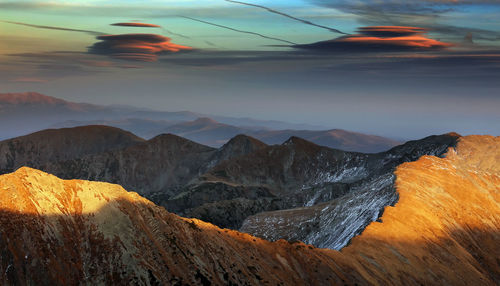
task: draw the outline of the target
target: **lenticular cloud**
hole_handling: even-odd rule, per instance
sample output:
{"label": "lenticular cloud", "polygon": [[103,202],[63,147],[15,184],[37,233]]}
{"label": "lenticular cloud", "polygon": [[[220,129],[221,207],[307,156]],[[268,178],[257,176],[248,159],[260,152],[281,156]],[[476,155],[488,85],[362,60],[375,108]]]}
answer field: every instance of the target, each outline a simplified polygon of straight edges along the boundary
{"label": "lenticular cloud", "polygon": [[129,60],[146,61],[157,61],[158,55],[168,53],[176,53],[178,52],[192,50],[191,47],[176,44],[171,42],[171,39],[167,37],[155,34],[121,34],[117,35],[104,35],[96,37],[100,41],[89,47],[89,53],[96,54],[107,55],[116,58]]}

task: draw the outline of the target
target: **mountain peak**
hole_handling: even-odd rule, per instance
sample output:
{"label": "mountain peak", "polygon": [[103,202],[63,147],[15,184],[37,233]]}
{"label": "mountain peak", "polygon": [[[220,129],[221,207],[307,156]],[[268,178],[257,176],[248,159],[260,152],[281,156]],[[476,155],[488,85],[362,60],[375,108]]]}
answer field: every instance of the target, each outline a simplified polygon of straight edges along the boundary
{"label": "mountain peak", "polygon": [[68,102],[64,100],[57,98],[49,96],[44,95],[36,92],[25,92],[23,93],[0,93],[0,104],[45,104],[49,105],[58,104],[67,104]]}
{"label": "mountain peak", "polygon": [[239,134],[234,137],[221,147],[215,155],[216,157],[214,162],[219,162],[240,156],[246,155],[267,147],[268,145],[252,137],[243,134]]}
{"label": "mountain peak", "polygon": [[182,146],[190,146],[197,149],[202,150],[208,151],[215,150],[214,148],[198,143],[180,136],[170,133],[164,133],[166,134],[161,134],[147,141],[149,145],[154,145],[163,146],[166,148],[170,148]]}
{"label": "mountain peak", "polygon": [[192,121],[191,122],[191,123],[196,124],[218,124],[220,123],[211,118],[207,117],[200,117]]}
{"label": "mountain peak", "polygon": [[305,146],[320,146],[316,144],[299,137],[295,136],[292,136],[281,145],[289,146],[287,145]]}
{"label": "mountain peak", "polygon": [[84,126],[71,128],[53,129],[44,130],[27,135],[6,140],[0,142],[0,154],[8,154],[10,155],[0,156],[0,172],[10,172],[21,166],[36,166],[43,162],[68,160],[84,156],[128,147],[146,141],[129,132],[114,127],[94,125],[92,126]]}
{"label": "mountain peak", "polygon": [[236,145],[245,144],[251,144],[261,148],[268,146],[268,145],[261,141],[253,137],[243,134],[238,134],[229,140],[223,147],[224,149],[224,146]]}

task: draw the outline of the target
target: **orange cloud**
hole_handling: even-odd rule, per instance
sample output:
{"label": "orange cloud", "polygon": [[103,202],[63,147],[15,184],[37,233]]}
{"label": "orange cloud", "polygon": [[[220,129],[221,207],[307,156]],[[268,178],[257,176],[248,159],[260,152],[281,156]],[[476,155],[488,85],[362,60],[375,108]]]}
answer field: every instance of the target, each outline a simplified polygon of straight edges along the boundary
{"label": "orange cloud", "polygon": [[132,22],[134,23],[115,23],[110,25],[114,26],[118,26],[131,27],[142,27],[157,28],[161,28],[161,26],[154,24],[142,23],[136,22]]}
{"label": "orange cloud", "polygon": [[89,48],[89,53],[107,55],[116,58],[128,60],[149,61],[156,61],[159,54],[170,53],[175,53],[183,51],[188,51],[194,49],[191,47],[185,46],[172,43],[170,38],[155,34],[122,34],[118,35],[105,35],[97,37],[97,39],[102,41],[96,43]]}
{"label": "orange cloud", "polygon": [[293,47],[303,49],[316,50],[326,52],[387,52],[415,50],[420,51],[437,50],[446,48],[452,46],[451,44],[428,38],[423,35],[427,30],[423,28],[415,27],[393,26],[370,26],[358,29],[359,33],[338,38],[331,40],[302,45],[296,45]]}
{"label": "orange cloud", "polygon": [[339,42],[352,43],[356,43],[356,44],[383,48],[384,46],[388,47],[398,47],[403,49],[406,47],[412,49],[419,49],[423,50],[430,49],[439,49],[451,46],[451,44],[442,42],[417,35],[411,36],[389,37],[373,37],[354,35],[355,36],[346,37],[339,40]]}
{"label": "orange cloud", "polygon": [[362,34],[383,37],[391,37],[406,36],[424,33],[427,31],[426,29],[417,27],[401,26],[370,26],[366,27],[362,27],[357,30]]}

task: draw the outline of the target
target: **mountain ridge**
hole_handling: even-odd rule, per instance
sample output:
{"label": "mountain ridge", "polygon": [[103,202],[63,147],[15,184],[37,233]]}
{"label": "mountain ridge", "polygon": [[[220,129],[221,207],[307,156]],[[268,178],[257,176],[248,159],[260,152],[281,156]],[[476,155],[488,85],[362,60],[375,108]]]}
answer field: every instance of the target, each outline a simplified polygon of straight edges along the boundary
{"label": "mountain ridge", "polygon": [[141,137],[148,139],[163,133],[174,133],[194,141],[215,147],[220,147],[234,136],[243,133],[256,138],[268,144],[280,144],[292,135],[303,137],[318,144],[350,151],[376,152],[387,150],[400,142],[388,138],[336,129],[332,130],[303,130],[304,125],[277,121],[261,120],[246,118],[236,118],[224,116],[208,115],[186,111],[173,112],[152,110],[127,106],[106,106],[72,102],[34,92],[25,93],[0,93],[0,117],[4,124],[0,126],[0,140],[12,138],[49,128],[64,128],[88,125],[108,125],[129,131]]}
{"label": "mountain ridge", "polygon": [[[435,136],[406,144],[381,154],[366,154],[343,151],[317,145],[306,140],[294,137],[281,145],[268,146],[254,138],[242,135],[234,137],[229,143],[218,149],[205,146],[173,134],[163,134],[146,141],[136,142],[122,148],[111,147],[101,152],[82,154],[73,158],[41,157],[34,161],[24,161],[26,165],[54,174],[65,179],[73,178],[117,183],[146,196],[169,210],[181,215],[200,218],[224,227],[239,229],[270,239],[274,239],[288,236],[279,232],[262,234],[259,230],[270,229],[251,219],[252,216],[265,212],[307,206],[313,207],[324,202],[348,200],[346,204],[355,211],[356,216],[345,217],[345,209],[332,208],[338,219],[329,222],[324,231],[334,228],[339,229],[338,241],[331,241],[326,237],[309,238],[310,232],[296,231],[296,238],[321,247],[340,248],[368,224],[379,216],[381,207],[393,204],[397,197],[392,187],[392,170],[399,164],[406,161],[413,161],[425,154],[440,154],[457,139],[450,135]],[[1,158],[11,158],[15,153],[6,140],[0,143]],[[3,173],[14,171],[16,164],[4,164],[0,168]],[[58,130],[67,142],[71,136],[65,133],[74,129]],[[27,152],[34,158],[39,157],[39,152]],[[337,227],[338,224],[353,226],[349,228]],[[307,231],[312,231],[316,227],[306,226]],[[371,203],[370,208],[366,209],[365,201]],[[345,219],[355,220],[347,225]],[[368,192],[374,185],[376,191]],[[301,226],[304,221],[294,224]],[[80,136],[83,132],[73,132]],[[47,137],[54,140],[54,136]]]}
{"label": "mountain ridge", "polygon": [[345,284],[350,285],[497,285],[500,281],[500,271],[498,266],[500,222],[496,219],[500,214],[499,198],[500,180],[500,137],[469,136],[460,138],[456,146],[450,148],[444,157],[424,156],[417,161],[404,163],[396,168],[396,188],[400,198],[394,206],[388,206],[378,222],[372,222],[341,251],[321,249],[299,242],[270,242],[245,234],[216,227],[198,220],[181,218],[168,212],[136,194],[112,184],[73,180],[66,181],[37,170],[22,168],[13,173],[0,176],[0,269],[2,285],[13,285],[21,283],[43,285],[88,283],[93,284],[145,284],[260,285],[264,284],[291,285]]}

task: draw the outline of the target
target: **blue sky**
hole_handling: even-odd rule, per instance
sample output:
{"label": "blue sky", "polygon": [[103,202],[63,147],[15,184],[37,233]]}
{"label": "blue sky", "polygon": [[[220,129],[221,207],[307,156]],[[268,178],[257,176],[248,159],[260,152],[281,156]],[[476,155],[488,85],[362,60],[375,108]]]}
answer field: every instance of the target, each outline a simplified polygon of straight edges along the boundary
{"label": "blue sky", "polygon": [[[370,0],[352,1],[253,1],[247,2],[261,7],[214,0],[202,1],[0,1],[0,92],[35,91],[70,100],[103,104],[126,104],[165,110],[187,110],[233,116],[243,116],[308,123],[333,128],[341,128],[401,138],[418,138],[429,134],[456,131],[463,134],[482,133],[500,135],[500,102],[500,3],[496,1],[379,1]],[[110,26],[114,23],[147,23],[162,26],[157,28]],[[128,34],[149,34],[145,36],[122,36]],[[344,33],[331,32],[327,27]],[[378,26],[397,26],[389,29]]]}

